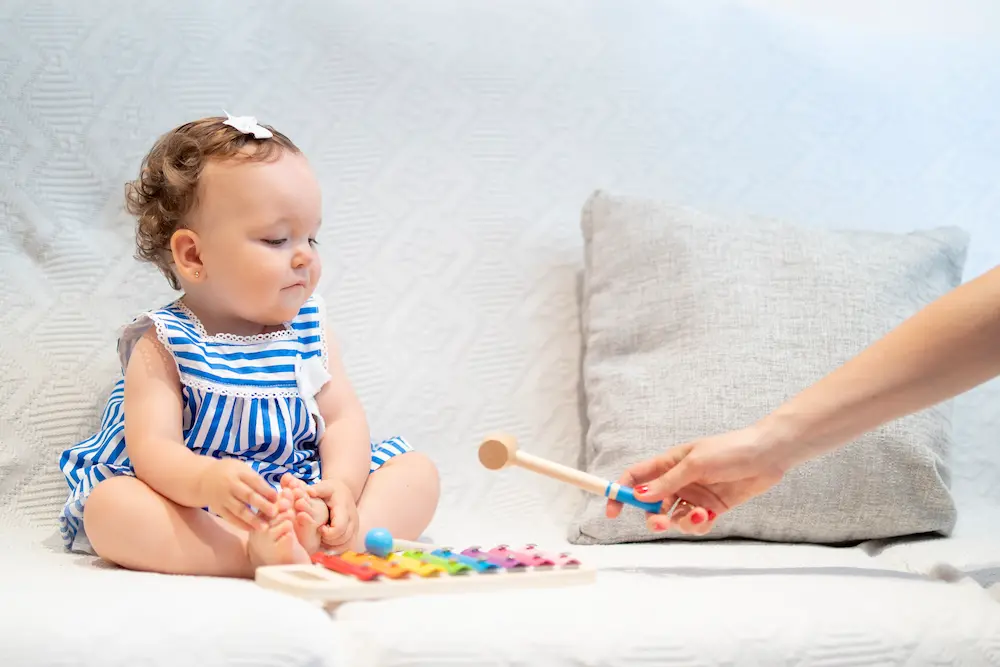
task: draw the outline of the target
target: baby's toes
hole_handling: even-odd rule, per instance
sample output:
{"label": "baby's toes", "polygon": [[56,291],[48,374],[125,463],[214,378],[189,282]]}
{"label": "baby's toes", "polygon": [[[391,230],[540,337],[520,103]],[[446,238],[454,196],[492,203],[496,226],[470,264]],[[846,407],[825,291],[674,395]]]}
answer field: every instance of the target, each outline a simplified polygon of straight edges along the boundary
{"label": "baby's toes", "polygon": [[294,506],[294,501],[286,491],[282,490],[279,493],[277,502],[275,504],[275,516],[293,510]]}

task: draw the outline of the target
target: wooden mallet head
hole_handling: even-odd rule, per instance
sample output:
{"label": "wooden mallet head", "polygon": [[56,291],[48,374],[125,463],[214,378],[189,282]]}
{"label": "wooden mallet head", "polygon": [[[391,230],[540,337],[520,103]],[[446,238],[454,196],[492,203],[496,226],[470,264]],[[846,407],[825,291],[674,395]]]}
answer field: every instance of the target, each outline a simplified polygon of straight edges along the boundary
{"label": "wooden mallet head", "polygon": [[484,467],[490,470],[499,470],[512,465],[516,462],[518,450],[516,439],[512,436],[502,435],[495,435],[484,440],[479,447],[479,460]]}

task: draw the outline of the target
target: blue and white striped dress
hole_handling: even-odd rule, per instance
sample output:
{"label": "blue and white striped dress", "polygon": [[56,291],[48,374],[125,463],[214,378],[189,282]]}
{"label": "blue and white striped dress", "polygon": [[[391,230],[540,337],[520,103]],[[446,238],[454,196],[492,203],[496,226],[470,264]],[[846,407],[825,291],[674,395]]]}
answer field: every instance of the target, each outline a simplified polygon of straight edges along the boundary
{"label": "blue and white striped dress", "polygon": [[[314,294],[282,330],[257,336],[209,335],[196,317],[180,299],[161,309],[145,313],[126,326],[117,344],[123,376],[115,385],[104,410],[99,431],[63,452],[59,464],[71,490],[58,522],[66,548],[78,548],[77,541],[82,536],[83,505],[94,486],[113,475],[135,475],[128,456],[124,435],[124,372],[133,347],[150,326],[155,327],[157,338],[176,361],[183,400],[183,436],[186,446],[201,454],[218,458],[229,456],[243,459],[277,489],[284,474],[289,472],[310,484],[318,480],[321,472],[318,449],[325,427],[314,397],[329,378],[322,301]],[[412,448],[404,439],[398,437],[372,444],[371,473],[389,459]]]}

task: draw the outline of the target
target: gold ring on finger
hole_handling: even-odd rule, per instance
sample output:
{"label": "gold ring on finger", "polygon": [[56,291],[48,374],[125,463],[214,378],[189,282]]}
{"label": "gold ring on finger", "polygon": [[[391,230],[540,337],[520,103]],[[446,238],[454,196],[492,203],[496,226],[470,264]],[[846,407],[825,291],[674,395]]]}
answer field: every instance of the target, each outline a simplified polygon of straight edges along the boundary
{"label": "gold ring on finger", "polygon": [[678,497],[673,504],[669,510],[667,516],[668,520],[671,519],[678,507],[682,505],[686,507],[690,507],[689,503],[681,498]]}

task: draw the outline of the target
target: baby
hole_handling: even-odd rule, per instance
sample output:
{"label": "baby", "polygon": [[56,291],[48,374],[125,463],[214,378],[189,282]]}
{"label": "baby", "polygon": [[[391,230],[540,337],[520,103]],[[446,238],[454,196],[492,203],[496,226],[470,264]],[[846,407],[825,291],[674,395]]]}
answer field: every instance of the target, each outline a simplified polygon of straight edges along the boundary
{"label": "baby", "polygon": [[431,521],[438,502],[439,482],[435,466],[400,437],[372,443],[364,412],[343,367],[316,288],[322,270],[316,239],[321,220],[321,190],[306,158],[287,136],[250,118],[225,116],[184,123],[159,139],[144,160],[139,178],[127,187],[127,208],[137,219],[138,257],[155,265],[182,296],[162,308],[143,313],[125,327],[117,343],[123,373],[108,399],[98,433],[65,450],[59,462],[71,490],[60,516],[60,530],[67,548],[89,548],[102,558],[126,568],[166,573],[250,577],[259,565],[307,563],[315,550],[360,550],[366,530],[378,526],[403,539],[416,539]]}

